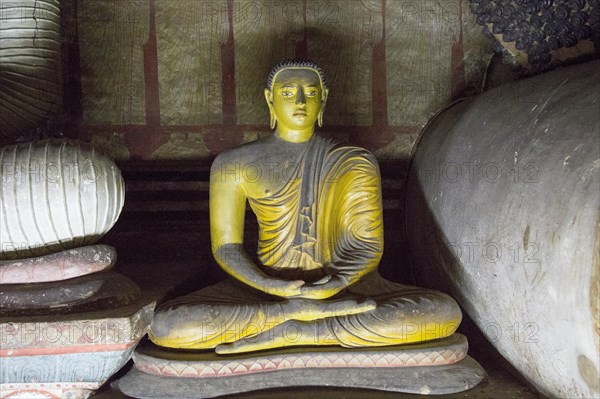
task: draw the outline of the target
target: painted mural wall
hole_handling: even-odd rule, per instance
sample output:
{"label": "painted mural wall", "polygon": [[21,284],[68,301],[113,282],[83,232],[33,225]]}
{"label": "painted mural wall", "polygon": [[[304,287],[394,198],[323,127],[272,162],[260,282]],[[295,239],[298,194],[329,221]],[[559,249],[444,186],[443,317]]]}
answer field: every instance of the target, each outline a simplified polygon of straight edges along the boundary
{"label": "painted mural wall", "polygon": [[267,108],[262,94],[268,72],[276,62],[289,57],[307,57],[316,61],[326,72],[331,92],[321,133],[368,148],[380,159],[404,159],[408,157],[419,133],[429,118],[456,98],[479,92],[493,48],[470,12],[468,0],[435,1],[423,0],[107,0],[68,0],[64,6],[65,28],[66,83],[69,135],[91,141],[117,160],[208,159],[225,150],[269,133]]}

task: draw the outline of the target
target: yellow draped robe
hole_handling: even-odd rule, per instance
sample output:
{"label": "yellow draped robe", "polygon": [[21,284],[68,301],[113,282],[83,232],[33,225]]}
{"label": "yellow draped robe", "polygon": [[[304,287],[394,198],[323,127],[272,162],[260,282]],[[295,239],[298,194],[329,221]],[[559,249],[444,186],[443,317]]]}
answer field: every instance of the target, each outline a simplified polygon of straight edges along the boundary
{"label": "yellow draped robe", "polygon": [[[350,282],[350,287],[326,301],[348,299],[377,301],[377,308],[363,313],[315,320],[315,331],[326,331],[316,338],[314,344],[350,347],[381,346],[423,341],[449,336],[456,330],[461,319],[460,309],[450,297],[439,292],[393,283],[380,277],[377,268],[383,249],[383,232],[380,176],[376,160],[368,151],[357,147],[335,145],[332,141],[314,136],[284,187],[268,197],[247,199],[259,222],[258,257],[261,269],[272,276],[291,280],[302,279],[308,283],[316,281],[328,274],[341,275]],[[278,304],[286,299],[269,295],[234,280],[227,280],[167,303],[157,310],[149,335],[152,341],[161,346],[196,349],[211,348],[263,333],[287,321]]]}

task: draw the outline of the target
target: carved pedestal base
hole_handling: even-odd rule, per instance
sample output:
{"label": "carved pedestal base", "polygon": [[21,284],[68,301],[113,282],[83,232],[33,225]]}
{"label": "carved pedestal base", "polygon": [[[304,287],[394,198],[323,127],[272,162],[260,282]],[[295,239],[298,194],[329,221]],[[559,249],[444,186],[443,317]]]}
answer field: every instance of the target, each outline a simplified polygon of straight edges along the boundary
{"label": "carved pedestal base", "polygon": [[76,382],[72,383],[66,382],[60,383],[42,383],[20,384],[2,384],[1,395],[1,399],[86,399],[96,390],[101,386],[101,383],[92,383]]}
{"label": "carved pedestal base", "polygon": [[87,397],[128,361],[135,346],[147,331],[153,314],[154,302],[149,303],[148,299],[141,299],[133,304],[123,307],[63,315],[58,314],[46,316],[24,317],[6,317],[0,319],[0,399],[15,398],[42,398],[47,399],[62,398],[75,399]]}
{"label": "carved pedestal base", "polygon": [[448,338],[420,344],[364,349],[346,349],[338,347],[309,347],[267,351],[242,355],[220,356],[212,352],[178,352],[161,349],[151,344],[145,344],[134,353],[135,367],[125,377],[114,383],[115,387],[125,394],[136,398],[206,398],[261,389],[297,386],[332,386],[370,389],[423,394],[445,394],[463,391],[475,387],[485,376],[485,372],[478,363],[466,355],[468,347],[466,338],[458,333]]}

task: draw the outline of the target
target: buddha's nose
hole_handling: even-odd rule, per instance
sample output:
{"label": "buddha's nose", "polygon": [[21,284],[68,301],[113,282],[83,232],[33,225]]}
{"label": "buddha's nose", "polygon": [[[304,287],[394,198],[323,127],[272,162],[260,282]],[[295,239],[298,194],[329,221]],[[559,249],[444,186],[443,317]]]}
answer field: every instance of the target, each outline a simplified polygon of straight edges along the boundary
{"label": "buddha's nose", "polygon": [[305,99],[304,92],[301,88],[297,91],[296,104],[299,105],[304,105],[305,103]]}

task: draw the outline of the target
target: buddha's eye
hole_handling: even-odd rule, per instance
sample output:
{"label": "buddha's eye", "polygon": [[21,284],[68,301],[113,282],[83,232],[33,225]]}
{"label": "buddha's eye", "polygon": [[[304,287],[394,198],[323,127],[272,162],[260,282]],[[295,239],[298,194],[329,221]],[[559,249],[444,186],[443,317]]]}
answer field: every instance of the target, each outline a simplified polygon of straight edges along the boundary
{"label": "buddha's eye", "polygon": [[293,96],[293,92],[291,91],[283,91],[282,94],[282,96],[288,98]]}
{"label": "buddha's eye", "polygon": [[315,97],[317,95],[317,91],[315,90],[310,90],[312,91],[308,91],[306,94],[307,97]]}

